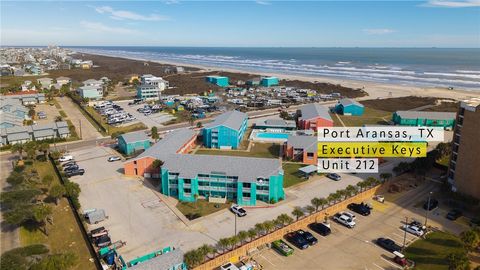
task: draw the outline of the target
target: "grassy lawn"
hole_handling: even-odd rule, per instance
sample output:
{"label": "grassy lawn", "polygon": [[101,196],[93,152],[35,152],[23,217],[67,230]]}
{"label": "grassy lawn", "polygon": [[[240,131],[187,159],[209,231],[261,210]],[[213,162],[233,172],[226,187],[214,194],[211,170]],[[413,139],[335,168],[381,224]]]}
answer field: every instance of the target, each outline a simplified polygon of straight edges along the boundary
{"label": "grassy lawn", "polygon": [[208,215],[226,208],[230,207],[231,203],[228,202],[224,204],[209,203],[207,200],[199,199],[195,202],[179,202],[176,206],[187,218],[191,220],[197,218]]}
{"label": "grassy lawn", "polygon": [[416,265],[415,269],[422,270],[448,270],[448,262],[446,258],[448,254],[455,252],[461,252],[463,248],[462,244],[458,237],[452,234],[443,232],[433,232],[426,235],[426,239],[422,239],[418,240],[409,246],[406,250],[406,256],[414,261]]}
{"label": "grassy lawn", "polygon": [[284,176],[284,188],[286,188],[308,180],[302,177],[298,174],[299,167],[300,168],[307,166],[308,165],[296,163],[285,163],[283,164]]}
{"label": "grassy lawn", "polygon": [[271,143],[253,143],[250,151],[236,150],[230,150],[208,149],[202,148],[197,151],[196,154],[211,155],[239,156],[247,157],[270,158],[279,158],[280,145]]}
{"label": "grassy lawn", "polygon": [[365,124],[385,124],[385,120],[383,119],[390,120],[391,120],[391,115],[393,115],[389,112],[365,107],[365,110],[363,115],[359,116],[347,116],[339,115],[339,116],[342,120],[346,126],[361,126]]}
{"label": "grassy lawn", "polygon": [[[126,133],[134,131],[142,130],[148,128],[142,123],[137,123],[129,125],[123,126],[111,126],[106,123],[103,118],[100,114],[98,114],[93,107],[85,107],[85,108],[93,119],[102,124],[102,126],[106,129],[108,134],[110,135],[114,133]],[[96,124],[93,126],[97,126]]]}
{"label": "grassy lawn", "polygon": [[[57,206],[52,203],[53,211],[53,225],[49,224],[47,226],[48,236],[28,225],[20,228],[20,239],[22,245],[39,244],[44,244],[49,248],[51,253],[62,253],[68,251],[73,252],[78,258],[76,265],[73,269],[83,270],[84,269],[95,269],[94,263],[89,261],[91,257],[86,244],[82,236],[79,228],[75,220],[74,215],[65,198],[62,198]],[[46,175],[50,175],[54,176],[54,180],[53,184],[59,183],[59,180],[54,173],[52,165],[48,162],[42,162],[36,161],[32,164],[36,169],[41,179]]]}

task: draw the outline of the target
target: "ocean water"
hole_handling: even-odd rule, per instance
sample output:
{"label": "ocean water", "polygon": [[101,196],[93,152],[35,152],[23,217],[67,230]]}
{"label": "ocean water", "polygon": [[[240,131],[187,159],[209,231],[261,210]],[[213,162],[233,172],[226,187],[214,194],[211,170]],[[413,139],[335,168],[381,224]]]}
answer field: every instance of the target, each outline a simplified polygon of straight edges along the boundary
{"label": "ocean water", "polygon": [[210,47],[206,48],[198,47],[71,47],[74,51],[112,56],[158,61],[170,61],[188,64],[197,64],[217,68],[229,68],[260,73],[264,72],[342,78],[356,80],[441,87],[450,87],[474,90],[480,91],[480,49],[414,48],[252,48]]}

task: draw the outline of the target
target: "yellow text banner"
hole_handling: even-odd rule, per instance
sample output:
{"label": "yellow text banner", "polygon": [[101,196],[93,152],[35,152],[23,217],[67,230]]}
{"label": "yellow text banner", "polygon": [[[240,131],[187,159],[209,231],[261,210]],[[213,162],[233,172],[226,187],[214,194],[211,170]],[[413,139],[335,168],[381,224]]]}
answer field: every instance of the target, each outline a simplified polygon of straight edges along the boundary
{"label": "yellow text banner", "polygon": [[360,157],[369,158],[378,157],[407,157],[411,158],[422,157],[426,157],[427,151],[427,142],[318,142],[318,157],[321,158],[346,157],[356,158]]}

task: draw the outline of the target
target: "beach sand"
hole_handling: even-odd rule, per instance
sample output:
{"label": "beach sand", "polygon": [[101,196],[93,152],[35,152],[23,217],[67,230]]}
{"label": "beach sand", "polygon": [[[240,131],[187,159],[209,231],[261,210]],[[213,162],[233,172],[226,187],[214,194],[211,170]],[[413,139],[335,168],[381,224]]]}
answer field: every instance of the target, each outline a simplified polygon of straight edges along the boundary
{"label": "beach sand", "polygon": [[[458,100],[463,100],[475,97],[480,97],[480,91],[457,89],[450,90],[445,88],[434,87],[416,86],[413,84],[404,85],[402,84],[384,83],[350,80],[346,79],[316,76],[310,76],[291,74],[269,73],[262,72],[261,75],[268,76],[275,76],[280,79],[291,80],[296,80],[312,82],[321,82],[335,84],[339,84],[343,86],[356,89],[360,88],[367,92],[368,96],[358,98],[359,100],[396,97],[413,96],[444,98]],[[212,67],[208,66],[167,61],[158,61],[147,59],[136,58],[118,57],[134,60],[155,62],[156,63],[188,67],[199,68],[201,72],[223,71],[225,72],[259,74],[259,72],[254,70],[250,71],[227,68]]]}

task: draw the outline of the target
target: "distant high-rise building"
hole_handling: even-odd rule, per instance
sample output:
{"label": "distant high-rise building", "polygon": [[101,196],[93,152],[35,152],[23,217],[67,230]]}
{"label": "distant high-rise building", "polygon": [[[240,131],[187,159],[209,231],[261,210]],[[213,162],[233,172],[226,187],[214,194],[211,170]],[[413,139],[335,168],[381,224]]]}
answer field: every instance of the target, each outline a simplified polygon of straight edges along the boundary
{"label": "distant high-rise building", "polygon": [[448,173],[448,181],[452,186],[453,191],[454,190],[480,199],[480,160],[478,156],[480,152],[480,98],[475,98],[461,102],[457,116],[452,143],[452,153]]}

